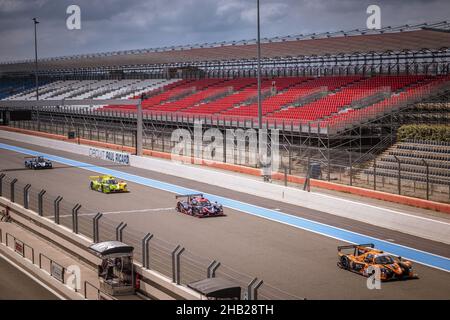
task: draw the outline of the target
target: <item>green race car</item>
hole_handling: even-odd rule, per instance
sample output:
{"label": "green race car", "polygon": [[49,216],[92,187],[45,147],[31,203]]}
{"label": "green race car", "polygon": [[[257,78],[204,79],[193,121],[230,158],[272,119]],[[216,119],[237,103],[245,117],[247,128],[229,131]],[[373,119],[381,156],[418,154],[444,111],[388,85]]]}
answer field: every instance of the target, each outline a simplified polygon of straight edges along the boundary
{"label": "green race car", "polygon": [[110,193],[120,193],[129,192],[127,187],[127,183],[122,181],[118,182],[116,178],[112,176],[107,175],[105,176],[91,176],[90,179],[91,180],[90,185],[91,190],[95,190],[100,192],[109,194]]}

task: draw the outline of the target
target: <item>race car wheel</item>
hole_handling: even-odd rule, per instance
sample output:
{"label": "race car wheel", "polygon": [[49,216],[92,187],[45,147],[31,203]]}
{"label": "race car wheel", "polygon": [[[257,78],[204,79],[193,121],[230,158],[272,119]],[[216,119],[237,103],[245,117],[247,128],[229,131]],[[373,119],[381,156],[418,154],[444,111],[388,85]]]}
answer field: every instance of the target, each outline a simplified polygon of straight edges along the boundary
{"label": "race car wheel", "polygon": [[348,257],[344,256],[342,256],[340,260],[340,264],[344,270],[345,269],[348,270],[350,266],[349,260]]}
{"label": "race car wheel", "polygon": [[92,181],[90,184],[90,189],[93,190],[94,190],[94,185]]}
{"label": "race car wheel", "polygon": [[178,203],[176,207],[177,212],[181,212],[181,204]]}

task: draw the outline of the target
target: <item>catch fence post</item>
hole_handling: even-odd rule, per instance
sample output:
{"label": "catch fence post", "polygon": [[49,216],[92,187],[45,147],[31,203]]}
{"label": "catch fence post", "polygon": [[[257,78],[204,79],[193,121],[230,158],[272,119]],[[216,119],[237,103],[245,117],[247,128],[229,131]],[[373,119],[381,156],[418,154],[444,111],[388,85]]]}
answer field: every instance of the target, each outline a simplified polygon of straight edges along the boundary
{"label": "catch fence post", "polygon": [[75,234],[78,234],[78,212],[81,207],[81,205],[80,204],[76,204],[74,208],[72,210],[72,229]]}
{"label": "catch fence post", "polygon": [[38,212],[39,216],[43,216],[43,196],[45,195],[46,191],[47,190],[41,190],[38,195]]}
{"label": "catch fence post", "polygon": [[60,222],[59,215],[60,217],[59,211],[59,207],[60,203],[63,199],[63,197],[59,196],[54,200],[54,221],[56,224],[60,224]]}
{"label": "catch fence post", "polygon": [[99,241],[99,222],[100,218],[104,215],[101,213],[97,213],[97,214],[93,219],[93,241],[94,243],[98,243]]}
{"label": "catch fence post", "polygon": [[149,233],[143,238],[142,243],[142,263],[143,267],[149,269],[149,243],[153,236],[151,233]]}
{"label": "catch fence post", "polygon": [[10,198],[11,202],[15,203],[15,184],[17,183],[18,179],[17,180],[16,178],[12,180],[10,184]]}
{"label": "catch fence post", "polygon": [[31,184],[27,184],[24,188],[23,191],[23,197],[24,208],[27,209],[29,208],[29,189],[31,188]]}
{"label": "catch fence post", "polygon": [[207,278],[213,278],[215,277],[215,273],[217,269],[218,269],[221,264],[215,260],[208,266],[207,271]]}

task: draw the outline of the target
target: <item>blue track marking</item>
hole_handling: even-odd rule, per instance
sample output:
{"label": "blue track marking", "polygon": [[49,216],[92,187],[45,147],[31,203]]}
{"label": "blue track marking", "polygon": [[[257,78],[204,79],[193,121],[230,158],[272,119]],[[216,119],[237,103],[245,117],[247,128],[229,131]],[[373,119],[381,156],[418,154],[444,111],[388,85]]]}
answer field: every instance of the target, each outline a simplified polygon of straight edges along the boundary
{"label": "blue track marking", "polygon": [[438,269],[450,272],[450,259],[448,258],[390,242],[354,232],[277,211],[257,206],[228,198],[159,181],[116,170],[90,164],[32,150],[6,144],[0,143],[0,149],[12,151],[28,155],[35,156],[41,155],[50,160],[89,171],[105,175],[111,175],[124,180],[176,194],[202,193],[211,200],[219,202],[228,208],[280,223],[308,231],[328,237],[350,243],[374,243],[377,248],[398,256]]}

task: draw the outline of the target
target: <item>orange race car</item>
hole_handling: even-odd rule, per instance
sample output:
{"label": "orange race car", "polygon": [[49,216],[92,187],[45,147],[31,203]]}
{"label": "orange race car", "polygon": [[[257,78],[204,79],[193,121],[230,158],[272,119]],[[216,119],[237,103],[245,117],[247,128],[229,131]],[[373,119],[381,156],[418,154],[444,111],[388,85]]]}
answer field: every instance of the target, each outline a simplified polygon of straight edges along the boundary
{"label": "orange race car", "polygon": [[[383,281],[395,280],[412,279],[418,278],[417,274],[413,273],[412,263],[399,257],[394,257],[374,248],[374,244],[362,244],[358,245],[338,246],[338,252],[339,260],[337,264],[340,268],[360,274],[367,277],[371,276],[373,272],[369,272],[369,267],[379,268],[380,272],[380,280]],[[352,250],[352,252],[344,253],[343,250]]]}

